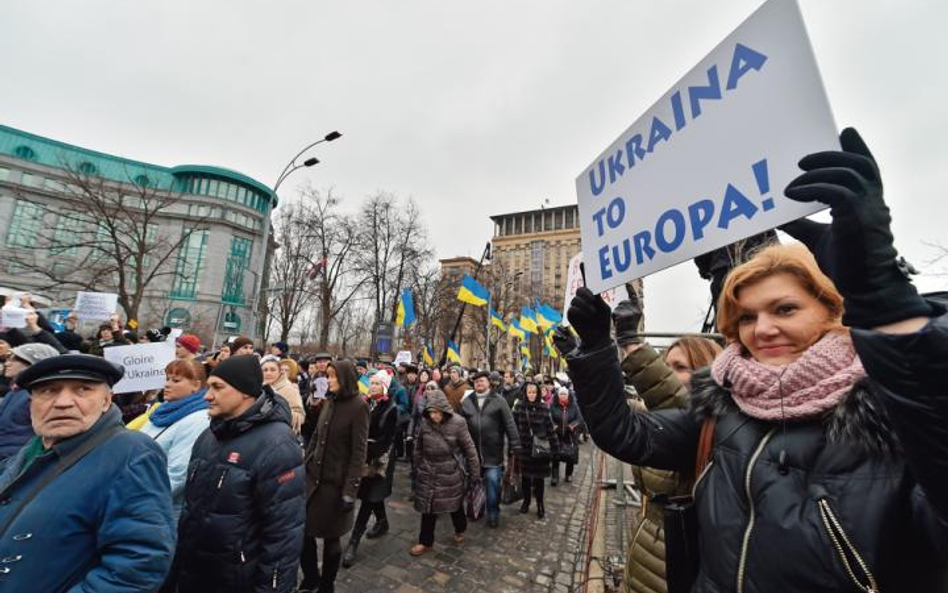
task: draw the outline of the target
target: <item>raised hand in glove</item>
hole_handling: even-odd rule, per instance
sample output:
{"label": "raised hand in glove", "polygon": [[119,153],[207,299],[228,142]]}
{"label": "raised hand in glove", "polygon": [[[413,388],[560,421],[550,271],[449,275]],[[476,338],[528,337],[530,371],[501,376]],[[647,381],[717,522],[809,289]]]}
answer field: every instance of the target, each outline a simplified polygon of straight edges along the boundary
{"label": "raised hand in glove", "polygon": [[570,323],[579,336],[581,341],[580,349],[590,352],[606,347],[610,344],[611,312],[609,307],[600,296],[591,292],[587,287],[583,286],[578,289],[567,312],[567,316]]}
{"label": "raised hand in glove", "polygon": [[832,224],[824,225],[806,220],[793,221],[781,229],[804,243],[814,254],[821,269],[833,280],[845,299],[843,323],[852,327],[871,328],[910,318],[932,315],[932,309],[920,296],[898,264],[890,227],[891,217],[883,198],[883,186],[877,165],[870,151],[854,128],[846,128],[840,135],[841,151],[824,151],[805,156],[798,164],[805,172],[790,183],[784,191],[788,198],[803,202],[818,201],[831,206]]}
{"label": "raised hand in glove", "polygon": [[343,495],[341,503],[341,508],[343,512],[348,512],[354,509],[355,505],[355,501],[351,496]]}
{"label": "raised hand in glove", "polygon": [[641,343],[641,339],[637,336],[643,315],[643,309],[641,300],[637,294],[630,290],[629,293],[629,299],[621,301],[612,312],[612,319],[615,326],[616,340],[617,344],[621,347],[631,344]]}
{"label": "raised hand in glove", "polygon": [[575,350],[578,345],[578,340],[568,327],[560,326],[554,330],[552,338],[553,344],[562,356],[566,356]]}

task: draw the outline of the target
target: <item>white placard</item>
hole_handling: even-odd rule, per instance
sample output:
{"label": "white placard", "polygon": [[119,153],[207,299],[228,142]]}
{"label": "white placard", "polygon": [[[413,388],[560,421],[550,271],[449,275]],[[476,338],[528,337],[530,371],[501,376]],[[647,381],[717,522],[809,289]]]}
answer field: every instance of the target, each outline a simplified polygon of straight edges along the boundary
{"label": "white placard", "polygon": [[165,368],[175,357],[174,342],[167,341],[152,343],[110,347],[103,349],[103,356],[106,360],[123,366],[125,370],[124,378],[112,388],[113,393],[124,393],[164,388],[165,379]]}
{"label": "white placard", "polygon": [[26,316],[29,311],[30,310],[18,307],[3,307],[0,311],[0,327],[9,328],[26,328]]}
{"label": "white placard", "polygon": [[[569,263],[566,288],[564,298],[563,319],[562,324],[568,326],[567,312],[571,302],[579,287],[583,286],[582,272],[580,266],[583,262],[583,256],[582,252],[572,257]],[[629,298],[623,286],[607,290],[600,294],[604,301],[613,309],[623,300]]]}
{"label": "white placard", "polygon": [[412,361],[412,355],[410,351],[404,350],[398,352],[395,358],[394,362],[394,366],[397,366],[402,363],[410,364]]}
{"label": "white placard", "polygon": [[74,309],[78,319],[83,320],[109,320],[116,310],[118,294],[107,293],[87,292],[81,291],[77,293],[76,302]]}
{"label": "white placard", "polygon": [[825,208],[820,203],[797,203],[783,196],[783,188],[801,172],[796,165],[802,156],[822,150],[840,150],[836,126],[796,0],[768,0],[664,95],[577,177],[577,188],[583,249],[586,257],[586,279],[591,291],[600,292]]}

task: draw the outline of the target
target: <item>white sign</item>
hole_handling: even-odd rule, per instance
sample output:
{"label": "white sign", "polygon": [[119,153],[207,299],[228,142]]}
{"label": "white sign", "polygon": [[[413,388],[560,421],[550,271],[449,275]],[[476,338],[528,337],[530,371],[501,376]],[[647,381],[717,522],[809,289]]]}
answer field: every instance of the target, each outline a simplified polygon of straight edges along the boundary
{"label": "white sign", "polygon": [[76,303],[74,309],[78,319],[83,320],[109,320],[111,316],[116,310],[118,295],[110,293],[84,292],[81,291],[77,293]]}
{"label": "white sign", "polygon": [[29,310],[18,307],[3,307],[0,311],[0,327],[9,328],[26,328],[26,316]]}
{"label": "white sign", "polygon": [[165,368],[175,357],[174,343],[169,341],[152,343],[110,347],[103,349],[103,356],[106,360],[123,366],[125,371],[124,377],[112,389],[113,393],[124,393],[164,388],[165,379]]}
{"label": "white sign", "polygon": [[396,356],[394,361],[394,365],[397,366],[402,363],[410,364],[412,361],[412,356],[410,351],[403,350],[398,352]]}
{"label": "white sign", "polygon": [[[563,320],[562,324],[568,326],[569,322],[567,318],[567,314],[570,304],[578,289],[585,284],[583,282],[582,272],[580,267],[583,262],[583,253],[578,253],[570,259],[568,271],[566,288],[564,298]],[[613,309],[623,300],[628,298],[625,288],[621,286],[604,291],[600,295],[607,304]]]}
{"label": "white sign", "polygon": [[802,156],[822,150],[839,150],[837,130],[796,0],[768,0],[637,120],[576,179],[583,249],[586,257],[586,279],[591,291],[600,292],[825,208],[819,203],[798,203],[783,197],[783,188],[801,172],[796,165]]}

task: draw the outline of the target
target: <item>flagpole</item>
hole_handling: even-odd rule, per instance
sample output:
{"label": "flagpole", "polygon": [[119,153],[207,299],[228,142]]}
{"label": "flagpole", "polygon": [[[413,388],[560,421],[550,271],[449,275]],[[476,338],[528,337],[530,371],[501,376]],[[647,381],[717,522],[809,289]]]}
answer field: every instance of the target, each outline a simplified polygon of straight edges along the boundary
{"label": "flagpole", "polygon": [[485,369],[489,371],[490,370],[490,328],[492,323],[491,308],[491,296],[489,292],[487,301],[486,322],[485,332],[486,330],[485,349]]}
{"label": "flagpole", "polygon": [[[467,303],[462,300],[462,305],[457,318],[449,338],[445,343],[445,347],[441,358],[438,365],[439,367],[443,367],[446,361],[448,348],[446,343],[449,341],[454,341],[455,337],[460,326]],[[475,269],[473,278],[476,280],[484,262],[485,258],[489,259],[491,244],[488,242]],[[458,345],[459,350],[458,354],[460,355],[461,344]]]}

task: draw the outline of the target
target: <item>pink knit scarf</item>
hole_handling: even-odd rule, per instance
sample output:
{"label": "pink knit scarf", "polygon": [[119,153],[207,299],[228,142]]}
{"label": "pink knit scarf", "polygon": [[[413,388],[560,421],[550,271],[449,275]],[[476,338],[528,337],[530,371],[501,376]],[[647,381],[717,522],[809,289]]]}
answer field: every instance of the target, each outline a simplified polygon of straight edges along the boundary
{"label": "pink knit scarf", "polygon": [[740,344],[732,342],[712,364],[711,374],[717,384],[729,387],[735,403],[746,414],[754,418],[770,421],[783,419],[796,420],[811,418],[835,407],[849,391],[856,380],[865,375],[862,364],[855,352],[848,332],[831,332],[806,350],[797,360],[786,365],[776,366],[766,365],[744,355]]}

